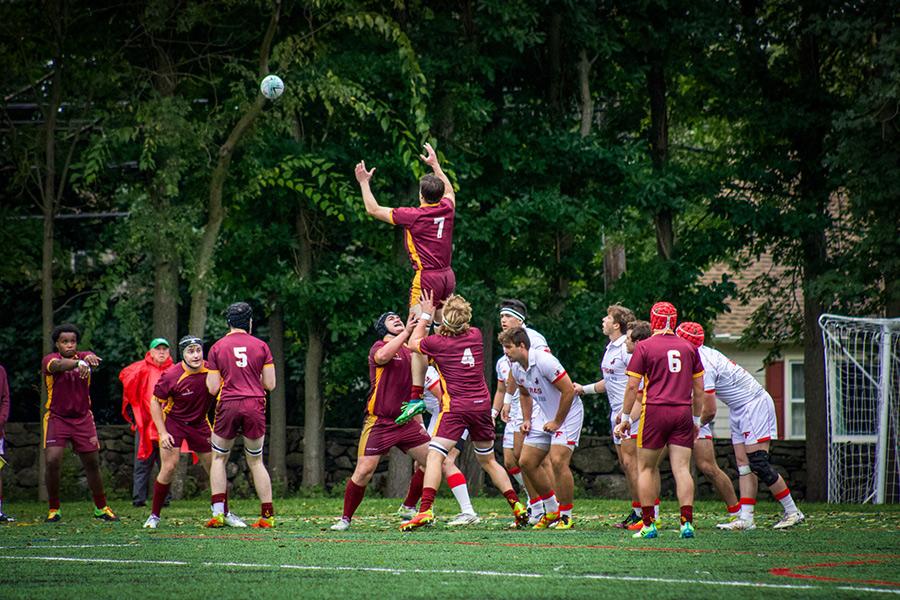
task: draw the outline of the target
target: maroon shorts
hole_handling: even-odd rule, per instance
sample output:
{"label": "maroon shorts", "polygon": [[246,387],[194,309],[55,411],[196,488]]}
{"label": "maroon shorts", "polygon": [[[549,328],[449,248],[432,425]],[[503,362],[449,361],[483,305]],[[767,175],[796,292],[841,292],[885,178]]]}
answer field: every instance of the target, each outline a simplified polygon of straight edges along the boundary
{"label": "maroon shorts", "polygon": [[97,433],[92,413],[90,411],[81,417],[60,417],[49,412],[44,415],[44,447],[65,447],[71,441],[73,450],[78,453],[87,453],[96,451],[100,449]]}
{"label": "maroon shorts", "polygon": [[416,271],[410,289],[410,307],[419,304],[423,290],[429,290],[433,295],[433,302],[436,309],[442,308],[444,301],[454,292],[456,283],[455,275],[451,267],[440,270],[420,270]]}
{"label": "maroon shorts", "polygon": [[638,431],[637,444],[638,448],[659,449],[671,444],[688,448],[693,448],[695,436],[691,405],[674,405],[652,404],[643,406],[640,426]]}
{"label": "maroon shorts", "polygon": [[213,432],[222,439],[234,440],[240,432],[247,439],[260,439],[266,434],[265,398],[243,398],[233,400],[219,401],[216,406],[213,428]]}
{"label": "maroon shorts", "polygon": [[447,411],[439,413],[435,430],[435,437],[445,438],[457,442],[462,438],[464,432],[468,429],[469,433],[469,439],[474,442],[492,441],[496,440],[495,426],[489,409],[488,411],[458,412]]}
{"label": "maroon shorts", "polygon": [[211,443],[210,441],[211,429],[209,422],[205,419],[195,423],[183,423],[170,418],[165,421],[166,429],[173,439],[175,448],[180,448],[183,442],[187,441],[187,446],[192,452],[201,453],[207,453],[211,452]]}
{"label": "maroon shorts", "polygon": [[387,454],[392,447],[396,447],[405,453],[411,449],[429,443],[431,439],[422,424],[416,420],[412,420],[402,425],[397,424],[390,418],[367,415],[364,421],[358,448],[358,456],[379,456]]}

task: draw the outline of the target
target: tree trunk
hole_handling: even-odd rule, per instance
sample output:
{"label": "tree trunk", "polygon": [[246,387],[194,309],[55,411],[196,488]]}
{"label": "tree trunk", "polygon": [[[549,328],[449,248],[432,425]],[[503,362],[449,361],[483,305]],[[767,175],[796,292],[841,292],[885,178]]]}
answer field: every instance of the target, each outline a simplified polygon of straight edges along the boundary
{"label": "tree trunk", "polygon": [[[668,125],[667,102],[667,87],[664,68],[664,59],[661,52],[653,51],[650,57],[650,63],[647,75],[647,82],[650,101],[650,115],[651,119],[649,136],[651,160],[656,176],[663,176],[668,159]],[[674,227],[673,223],[674,215],[671,209],[665,206],[658,206],[654,216],[658,256],[665,260],[671,260],[674,247]]]}
{"label": "tree trunk", "polygon": [[[214,266],[215,248],[224,218],[223,191],[233,153],[241,139],[261,112],[266,102],[266,98],[259,93],[255,100],[234,126],[224,144],[219,148],[217,163],[211,177],[207,209],[207,222],[204,228],[196,258],[194,275],[191,284],[191,301],[189,327],[191,333],[202,338],[205,332],[209,291],[213,281],[212,272]],[[259,77],[268,75],[268,65],[271,48],[280,15],[281,1],[277,0],[260,48],[259,65]]]}
{"label": "tree trunk", "polygon": [[581,108],[581,116],[580,133],[581,137],[587,137],[590,133],[593,121],[594,103],[591,92],[590,85],[590,73],[592,62],[588,60],[586,51],[582,49],[579,56],[579,61],[577,66],[580,92]]}
{"label": "tree trunk", "polygon": [[287,478],[286,455],[287,450],[286,433],[286,390],[284,340],[284,314],[282,305],[276,299],[269,320],[270,337],[269,342],[275,364],[277,385],[275,389],[270,394],[270,416],[271,420],[269,430],[269,466],[272,479],[276,484],[276,488],[283,492],[287,490]]}
{"label": "tree trunk", "polygon": [[386,497],[395,498],[404,498],[408,490],[413,466],[413,460],[398,448],[394,446],[390,451],[388,458],[389,459],[387,479],[384,494]]}
{"label": "tree trunk", "polygon": [[322,405],[320,380],[321,370],[324,354],[324,344],[320,333],[311,323],[308,327],[308,337],[305,364],[304,403],[305,411],[303,448],[304,446],[302,487],[324,486],[324,413]]}
{"label": "tree trunk", "polygon": [[604,255],[604,290],[608,292],[613,283],[617,281],[626,272],[626,255],[625,248],[622,244],[612,243],[605,248]]}
{"label": "tree trunk", "polygon": [[561,33],[563,17],[558,13],[553,13],[550,18],[548,39],[549,63],[548,99],[552,117],[555,121],[563,114],[562,103],[562,68]]}
{"label": "tree trunk", "polygon": [[[178,268],[175,260],[167,250],[160,248],[156,256],[154,283],[153,312],[153,337],[165,337],[173,344],[177,344],[178,338],[178,312],[177,308],[178,298]],[[173,360],[177,358],[173,347],[172,353]]]}
{"label": "tree trunk", "polygon": [[[62,95],[62,48],[58,46],[54,63],[55,72],[51,80],[51,89],[50,100],[44,115],[45,133],[44,179],[41,194],[43,224],[41,286],[42,304],[42,346],[44,356],[54,350],[50,335],[54,326],[53,295],[54,280],[53,273],[53,259],[55,232],[54,221],[59,203],[57,184],[56,155],[56,142],[55,133]],[[41,501],[47,501],[45,452],[42,443],[39,451],[38,494]],[[48,396],[45,378],[41,372],[41,399],[40,414],[42,423],[45,416]],[[59,3],[51,3],[49,14],[55,19],[54,24],[59,26],[57,33],[61,35],[61,19]]]}

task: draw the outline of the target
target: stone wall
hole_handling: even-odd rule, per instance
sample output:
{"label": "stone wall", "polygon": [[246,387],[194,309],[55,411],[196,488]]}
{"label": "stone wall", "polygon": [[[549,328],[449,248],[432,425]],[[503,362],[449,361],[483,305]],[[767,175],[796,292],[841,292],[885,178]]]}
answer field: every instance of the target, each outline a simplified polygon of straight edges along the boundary
{"label": "stone wall", "polygon": [[[609,437],[584,436],[573,457],[572,466],[579,495],[615,498],[627,497],[624,477],[617,463],[614,445]],[[6,459],[9,464],[3,471],[4,496],[12,499],[36,498],[40,436],[40,425],[35,423],[8,423],[6,429]],[[112,496],[130,497],[134,450],[134,436],[127,425],[107,425],[98,427],[105,484]],[[326,487],[339,494],[355,463],[359,431],[355,429],[326,429]],[[772,462],[789,483],[794,497],[802,500],[805,496],[806,482],[805,446],[802,441],[777,441],[772,447]],[[300,486],[303,460],[301,427],[287,427],[287,441],[288,493]],[[86,498],[86,485],[77,458],[69,451],[63,467],[62,498]],[[228,468],[231,494],[237,497],[252,496],[252,486],[242,452],[235,452]],[[187,468],[184,491],[186,496],[205,494],[208,489],[207,478],[198,464]],[[718,464],[734,481],[738,476],[729,440],[717,440],[715,444]],[[380,465],[371,485],[371,490],[377,493],[384,492],[389,462],[385,457]],[[662,474],[662,497],[674,497],[674,483],[666,461]],[[697,495],[701,498],[714,496],[711,486],[702,475],[697,476]],[[489,483],[485,483],[485,493],[496,493]],[[497,458],[502,461],[498,439]]]}

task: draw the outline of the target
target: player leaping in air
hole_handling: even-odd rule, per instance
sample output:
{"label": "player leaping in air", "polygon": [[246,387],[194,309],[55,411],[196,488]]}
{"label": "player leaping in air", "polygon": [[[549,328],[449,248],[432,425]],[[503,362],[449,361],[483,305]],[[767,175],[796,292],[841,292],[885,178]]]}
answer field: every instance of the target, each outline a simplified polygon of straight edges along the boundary
{"label": "player leaping in air", "polygon": [[[414,272],[409,298],[410,311],[417,315],[421,313],[420,298],[424,291],[428,291],[434,301],[434,321],[436,326],[442,322],[442,309],[444,300],[454,292],[456,282],[451,262],[456,200],[452,184],[441,168],[436,153],[429,143],[424,144],[426,153],[419,158],[432,169],[434,173],[423,176],[419,182],[419,207],[390,208],[379,205],[369,185],[376,168],[367,171],[364,160],[355,166],[355,175],[360,186],[367,213],[377,219],[404,228],[404,240]],[[403,423],[426,409],[422,399],[427,362],[423,355],[414,352],[412,363],[412,385],[409,403],[405,406],[399,422]]]}

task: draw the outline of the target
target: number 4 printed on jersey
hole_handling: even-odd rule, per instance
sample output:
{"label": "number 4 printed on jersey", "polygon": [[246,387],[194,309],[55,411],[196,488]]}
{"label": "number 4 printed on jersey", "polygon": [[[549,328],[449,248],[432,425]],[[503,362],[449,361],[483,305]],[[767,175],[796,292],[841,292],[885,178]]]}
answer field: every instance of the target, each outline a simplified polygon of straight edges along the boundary
{"label": "number 4 printed on jersey", "polygon": [[466,348],[464,352],[460,363],[468,367],[472,367],[475,366],[475,360],[472,352],[470,348]]}
{"label": "number 4 printed on jersey", "polygon": [[248,362],[247,355],[247,347],[234,347],[233,351],[236,358],[236,366],[243,368],[247,366]]}

